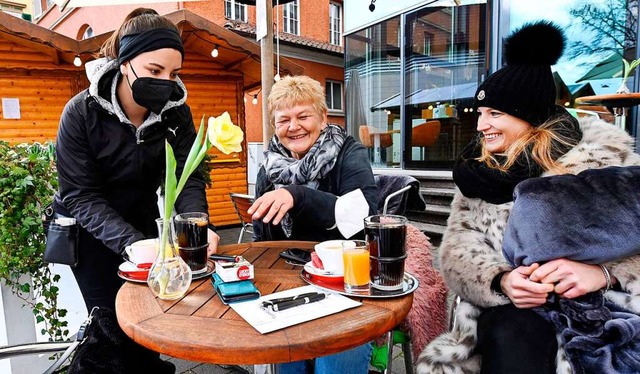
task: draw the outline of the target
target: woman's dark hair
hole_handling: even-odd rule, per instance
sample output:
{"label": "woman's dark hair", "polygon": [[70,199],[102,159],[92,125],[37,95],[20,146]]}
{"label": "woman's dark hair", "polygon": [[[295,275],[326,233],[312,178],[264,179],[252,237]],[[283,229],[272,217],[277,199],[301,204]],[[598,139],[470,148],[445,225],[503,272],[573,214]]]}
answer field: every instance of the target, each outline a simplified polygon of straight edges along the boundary
{"label": "woman's dark hair", "polygon": [[174,30],[179,34],[179,29],[167,18],[159,15],[154,9],[144,8],[137,8],[127,15],[121,26],[105,41],[100,50],[100,57],[106,57],[114,59],[118,58],[119,52],[119,43],[121,38],[126,35],[135,34],[153,29],[164,28]]}

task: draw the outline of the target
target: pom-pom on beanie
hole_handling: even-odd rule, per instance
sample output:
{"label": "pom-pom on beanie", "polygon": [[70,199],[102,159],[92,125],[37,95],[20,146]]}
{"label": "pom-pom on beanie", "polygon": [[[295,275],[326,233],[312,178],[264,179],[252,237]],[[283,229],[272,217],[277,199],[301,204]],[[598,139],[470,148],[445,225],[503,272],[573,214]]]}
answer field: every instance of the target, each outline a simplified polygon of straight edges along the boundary
{"label": "pom-pom on beanie", "polygon": [[540,21],[533,23],[527,24],[512,33],[505,41],[504,50],[506,66],[487,77],[479,86],[475,96],[474,108],[483,107],[489,107],[512,115],[528,122],[533,126],[538,126],[545,122],[558,111],[555,107],[556,95],[556,89],[551,70],[551,65],[555,64],[562,55],[565,45],[565,36],[562,30],[556,25],[548,21]]}

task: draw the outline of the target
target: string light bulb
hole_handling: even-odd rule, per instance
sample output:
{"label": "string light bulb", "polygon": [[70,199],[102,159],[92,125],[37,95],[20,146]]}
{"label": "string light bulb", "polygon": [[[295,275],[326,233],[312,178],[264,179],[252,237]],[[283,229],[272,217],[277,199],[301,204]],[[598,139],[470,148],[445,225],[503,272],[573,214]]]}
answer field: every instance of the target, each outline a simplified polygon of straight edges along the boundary
{"label": "string light bulb", "polygon": [[211,52],[211,56],[214,58],[217,58],[219,54],[218,46],[216,44]]}
{"label": "string light bulb", "polygon": [[82,61],[78,55],[76,55],[73,61],[73,63],[76,67],[80,67],[82,65]]}
{"label": "string light bulb", "polygon": [[257,105],[258,101],[258,97],[257,96],[259,95],[255,94],[253,97],[252,102],[253,105]]}
{"label": "string light bulb", "polygon": [[246,105],[247,102],[247,98],[245,97],[247,96],[243,97],[243,100]]}

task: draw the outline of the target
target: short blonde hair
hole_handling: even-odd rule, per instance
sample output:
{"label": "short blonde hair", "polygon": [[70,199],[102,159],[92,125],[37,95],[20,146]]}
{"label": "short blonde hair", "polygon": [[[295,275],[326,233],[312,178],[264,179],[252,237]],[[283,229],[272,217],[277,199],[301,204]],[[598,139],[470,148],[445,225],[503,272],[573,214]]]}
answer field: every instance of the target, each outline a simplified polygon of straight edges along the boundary
{"label": "short blonde hair", "polygon": [[319,115],[324,116],[327,112],[326,99],[324,90],[321,83],[307,76],[286,76],[274,84],[267,100],[267,105],[270,125],[275,126],[275,111],[280,109],[293,107],[300,104],[310,104]]}

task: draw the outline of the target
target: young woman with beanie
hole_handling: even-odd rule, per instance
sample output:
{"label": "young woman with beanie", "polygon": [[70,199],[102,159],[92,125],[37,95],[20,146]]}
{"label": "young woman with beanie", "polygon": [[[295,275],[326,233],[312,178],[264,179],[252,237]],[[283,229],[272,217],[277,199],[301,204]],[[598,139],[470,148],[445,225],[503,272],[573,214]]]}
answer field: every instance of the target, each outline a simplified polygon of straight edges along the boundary
{"label": "young woman with beanie", "polygon": [[[57,139],[57,164],[59,188],[54,201],[54,209],[57,215],[75,218],[79,226],[78,251],[78,265],[72,269],[88,310],[96,306],[115,310],[115,297],[123,281],[117,275],[119,265],[125,261],[125,247],[139,240],[158,237],[155,219],[159,217],[156,192],[161,184],[165,165],[165,139],[174,149],[179,171],[183,166],[196,134],[190,109],[186,104],[187,90],[178,76],[184,60],[184,49],[178,29],[172,22],[151,9],[140,8],[131,12],[123,23],[103,45],[101,51],[102,58],[86,63],[86,69],[90,86],[71,99],[65,107],[61,117]],[[208,212],[204,179],[197,173],[193,173],[176,203],[177,212]],[[219,237],[212,230],[209,235],[214,249]],[[154,370],[147,366],[144,371]]]}
{"label": "young woman with beanie", "polygon": [[[585,170],[613,166],[640,165],[640,156],[633,151],[631,137],[619,128],[598,119],[575,119],[563,108],[555,105],[556,91],[550,67],[561,57],[565,42],[564,33],[555,25],[543,21],[523,26],[507,38],[504,51],[507,65],[489,76],[477,89],[475,103],[479,116],[477,125],[478,135],[463,151],[454,167],[453,176],[458,189],[453,199],[452,210],[439,252],[442,272],[449,289],[463,300],[455,311],[455,327],[428,345],[418,359],[417,373],[561,373],[582,372],[572,368],[558,343],[555,326],[533,310],[545,303],[550,295],[571,299],[613,286],[633,297],[640,296],[640,282],[634,274],[640,273],[640,257],[636,255],[600,266],[567,259],[558,259],[541,264],[513,267],[503,256],[503,238],[512,206],[514,190],[519,183],[528,179],[559,174],[577,174]],[[548,230],[562,230],[562,227],[548,227]]]}

